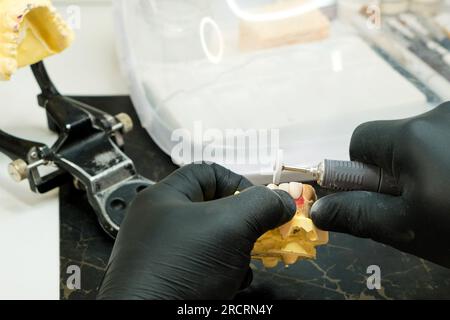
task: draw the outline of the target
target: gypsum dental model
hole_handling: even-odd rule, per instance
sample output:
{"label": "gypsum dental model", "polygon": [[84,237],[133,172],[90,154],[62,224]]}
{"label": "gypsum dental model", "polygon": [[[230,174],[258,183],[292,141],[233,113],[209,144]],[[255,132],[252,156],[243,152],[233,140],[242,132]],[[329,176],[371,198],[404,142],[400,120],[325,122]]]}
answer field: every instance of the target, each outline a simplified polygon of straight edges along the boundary
{"label": "gypsum dental model", "polygon": [[293,219],[284,225],[268,232],[258,239],[252,251],[252,258],[261,260],[264,266],[268,268],[274,268],[280,260],[286,265],[291,265],[302,259],[316,259],[316,246],[327,244],[329,239],[328,232],[320,230],[315,226],[310,218],[310,210],[313,204],[317,199],[315,191],[311,186],[295,182],[283,183],[278,186],[273,184],[267,186],[271,189],[279,189],[288,192],[295,200],[297,206],[297,210]]}
{"label": "gypsum dental model", "polygon": [[0,80],[9,80],[14,72],[19,68],[33,64],[42,60],[47,57],[60,52],[70,46],[73,41],[74,35],[72,31],[53,7],[50,0],[0,0]]}

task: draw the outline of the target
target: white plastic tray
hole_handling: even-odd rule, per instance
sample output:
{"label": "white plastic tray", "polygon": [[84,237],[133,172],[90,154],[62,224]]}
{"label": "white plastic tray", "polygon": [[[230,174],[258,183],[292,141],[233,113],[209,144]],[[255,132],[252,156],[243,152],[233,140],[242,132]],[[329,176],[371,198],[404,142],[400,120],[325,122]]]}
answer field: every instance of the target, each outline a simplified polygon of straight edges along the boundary
{"label": "white plastic tray", "polygon": [[[128,78],[132,97],[143,124],[158,145],[180,165],[196,160],[205,160],[218,162],[261,183],[271,181],[271,164],[277,150],[266,150],[258,143],[249,143],[244,151],[234,142],[248,137],[249,130],[279,129],[280,147],[288,164],[309,165],[320,162],[324,158],[347,159],[350,137],[357,125],[370,120],[408,117],[428,110],[425,96],[372,50],[353,30],[336,19],[332,23],[330,37],[322,41],[305,44],[299,44],[252,52],[239,52],[238,46],[239,20],[226,5],[227,1],[201,0],[183,2],[182,7],[166,0],[164,10],[158,11],[154,6],[162,1],[133,1],[115,0],[119,52],[123,69]],[[213,61],[202,49],[201,27],[206,18],[212,29],[212,42],[222,41],[223,55],[219,61]],[[178,149],[180,140],[174,139],[173,132],[181,128],[191,136],[186,145],[193,151],[196,144],[202,145],[209,155],[191,153],[191,157],[172,153]],[[234,129],[237,140],[218,139],[213,144],[194,137],[208,132],[210,128],[219,137]],[[216,156],[245,154],[266,154],[255,161],[230,161]]]}

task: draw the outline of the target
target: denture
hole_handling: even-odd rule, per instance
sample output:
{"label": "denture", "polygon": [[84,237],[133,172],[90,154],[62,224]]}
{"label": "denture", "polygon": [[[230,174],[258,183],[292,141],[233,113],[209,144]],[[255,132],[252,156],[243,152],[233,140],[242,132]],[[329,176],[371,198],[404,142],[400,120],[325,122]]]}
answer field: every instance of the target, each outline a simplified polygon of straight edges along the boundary
{"label": "denture", "polygon": [[286,266],[291,265],[303,259],[316,259],[316,247],[322,245],[327,244],[329,240],[328,232],[318,229],[310,218],[310,211],[313,204],[317,199],[316,192],[312,186],[294,182],[277,185],[271,184],[266,187],[273,190],[278,189],[288,192],[295,201],[297,206],[297,210],[292,220],[280,227],[266,233],[256,241],[255,245],[252,251],[252,258],[261,261],[266,268],[272,268],[277,266],[279,262],[283,262]]}

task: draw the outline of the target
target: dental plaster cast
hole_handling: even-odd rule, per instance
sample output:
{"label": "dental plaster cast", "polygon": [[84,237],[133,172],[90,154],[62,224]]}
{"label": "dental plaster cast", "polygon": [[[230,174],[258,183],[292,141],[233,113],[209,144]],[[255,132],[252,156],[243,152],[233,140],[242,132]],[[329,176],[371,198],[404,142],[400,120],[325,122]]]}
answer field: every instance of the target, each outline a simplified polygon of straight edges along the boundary
{"label": "dental plaster cast", "polygon": [[72,31],[59,14],[57,13],[50,0],[0,0],[0,80],[9,80],[14,72],[19,68],[38,62],[67,48],[73,41],[74,35]]}
{"label": "dental plaster cast", "polygon": [[277,185],[271,184],[267,187],[271,189],[279,189],[288,192],[295,201],[297,206],[297,210],[293,219],[284,225],[268,232],[258,239],[252,251],[252,258],[261,260],[265,267],[272,268],[276,266],[281,260],[286,266],[291,265],[302,259],[312,259],[316,258],[316,246],[327,244],[329,239],[328,232],[319,229],[315,226],[310,218],[310,210],[313,204],[317,199],[315,190],[309,185],[294,182]]}

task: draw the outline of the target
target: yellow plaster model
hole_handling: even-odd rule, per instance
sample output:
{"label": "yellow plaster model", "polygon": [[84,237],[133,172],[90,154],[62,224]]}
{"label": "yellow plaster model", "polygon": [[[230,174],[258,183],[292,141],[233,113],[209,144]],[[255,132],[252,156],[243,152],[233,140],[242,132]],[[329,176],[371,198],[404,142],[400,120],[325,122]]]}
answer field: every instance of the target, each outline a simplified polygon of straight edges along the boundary
{"label": "yellow plaster model", "polygon": [[294,182],[288,183],[284,183],[277,186],[272,184],[268,186],[271,189],[280,189],[286,191],[295,199],[297,206],[296,214],[292,220],[279,228],[269,231],[257,240],[252,252],[252,258],[261,260],[265,267],[271,268],[274,267],[281,261],[286,265],[290,265],[295,263],[301,259],[314,259],[316,256],[316,246],[328,243],[328,232],[320,230],[315,226],[310,218],[310,210],[313,204],[317,199],[315,191],[311,186]]}
{"label": "yellow plaster model", "polygon": [[0,0],[0,80],[9,80],[14,72],[19,68],[38,62],[49,56],[60,52],[67,48],[72,43],[74,36],[73,32],[56,11],[52,5],[50,0]]}

